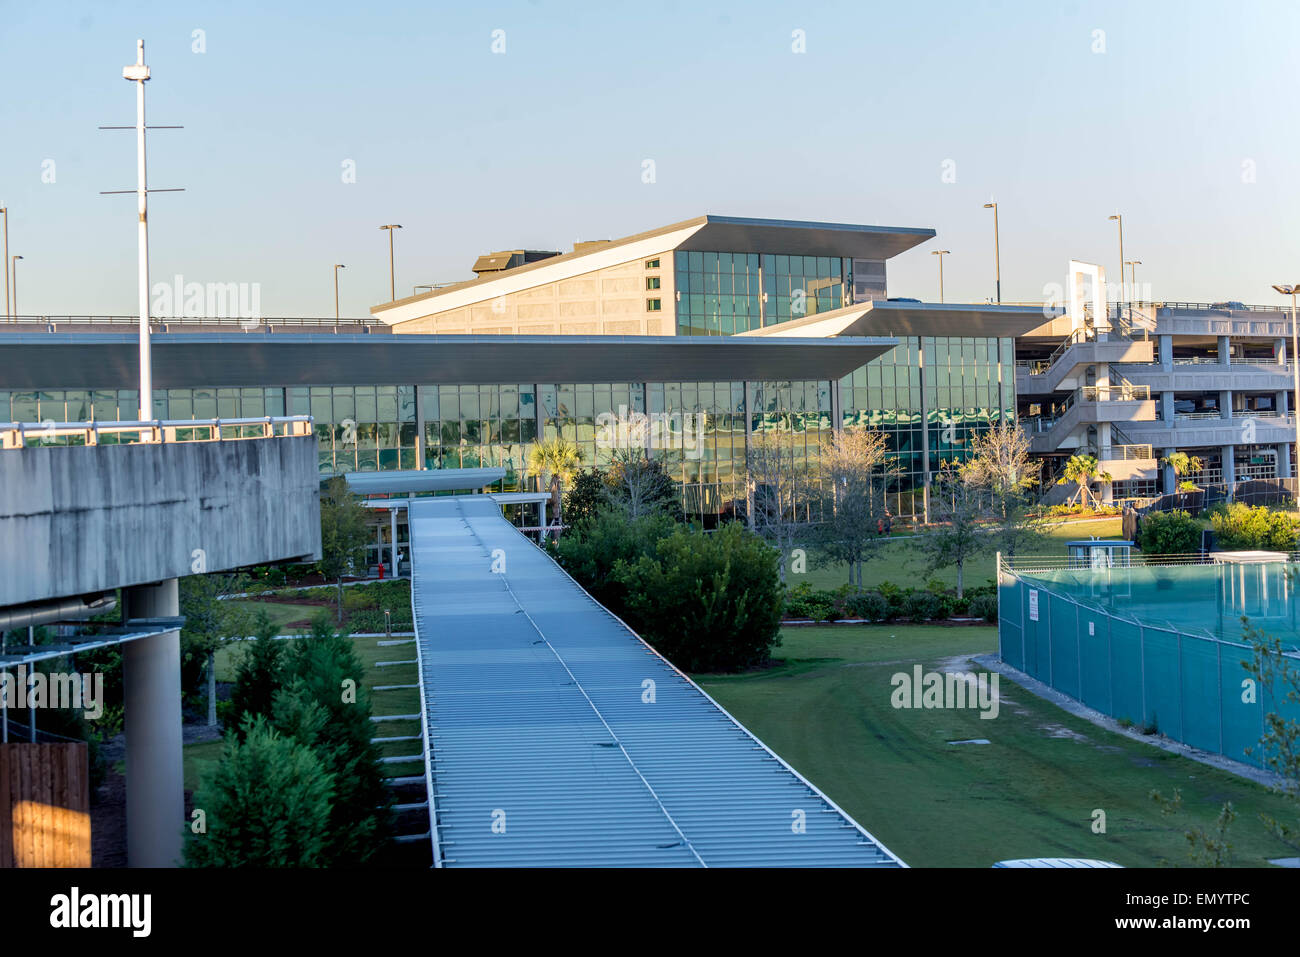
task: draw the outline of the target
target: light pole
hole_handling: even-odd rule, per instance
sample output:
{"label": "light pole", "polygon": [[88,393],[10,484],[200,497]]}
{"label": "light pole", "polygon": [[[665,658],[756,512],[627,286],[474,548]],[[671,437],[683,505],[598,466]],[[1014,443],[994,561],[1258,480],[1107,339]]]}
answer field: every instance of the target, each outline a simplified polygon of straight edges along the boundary
{"label": "light pole", "polygon": [[4,253],[5,275],[5,303],[6,318],[7,322],[11,318],[10,303],[10,280],[8,242],[8,211],[7,207],[0,207],[0,214],[3,214],[3,237]]}
{"label": "light pole", "polygon": [[1293,396],[1291,405],[1288,410],[1292,422],[1297,424],[1297,441],[1300,441],[1300,414],[1295,407],[1296,403],[1300,402],[1300,356],[1297,349],[1298,336],[1296,319],[1297,315],[1296,302],[1297,295],[1300,291],[1300,284],[1274,284],[1273,288],[1278,292],[1284,295],[1290,295],[1292,304],[1291,313],[1292,348],[1291,353],[1288,357],[1293,371]]}
{"label": "light pole", "polygon": [[950,250],[935,250],[930,253],[939,257],[939,299],[941,304],[944,303],[943,266],[943,255],[950,254]]}
{"label": "light pole", "polygon": [[138,263],[139,339],[139,421],[151,420],[153,414],[150,329],[149,324],[149,276],[147,202],[145,86],[151,72],[144,62],[144,44],[141,38],[137,42],[137,59],[135,64],[128,64],[123,70],[123,78],[136,84],[137,118],[136,130],[137,146]]}
{"label": "light pole", "polygon": [[998,204],[995,202],[985,203],[983,208],[989,209],[993,209],[994,213],[995,227],[995,259],[996,281],[996,300],[999,305],[1001,301],[1000,286],[1000,244],[998,210]]}
{"label": "light pole", "polygon": [[14,316],[17,317],[17,295],[16,272],[16,262],[25,258],[20,255],[15,255],[11,257],[13,280],[13,292],[12,290]]}
{"label": "light pole", "polygon": [[393,230],[403,228],[400,224],[387,224],[379,227],[380,229],[388,231],[390,243],[390,302],[395,300],[394,262],[393,247]]}
{"label": "light pole", "polygon": [[1134,260],[1126,263],[1130,268],[1131,276],[1128,315],[1129,323],[1131,328],[1132,323],[1133,313],[1132,299],[1137,296],[1136,271],[1136,266],[1142,264],[1141,261]]}
{"label": "light pole", "polygon": [[1119,249],[1121,265],[1119,297],[1119,301],[1124,301],[1124,262],[1123,247],[1122,218],[1122,214],[1116,214],[1108,217],[1110,221],[1117,221],[1118,225],[1119,239]]}
{"label": "light pole", "polygon": [[335,311],[336,324],[339,319],[339,296],[338,269],[345,268],[345,264],[333,264]]}

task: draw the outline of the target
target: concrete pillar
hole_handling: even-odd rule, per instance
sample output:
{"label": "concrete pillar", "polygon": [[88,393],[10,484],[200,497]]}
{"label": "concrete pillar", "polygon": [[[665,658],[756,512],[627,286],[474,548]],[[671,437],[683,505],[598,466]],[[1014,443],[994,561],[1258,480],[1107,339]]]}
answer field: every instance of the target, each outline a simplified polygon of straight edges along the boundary
{"label": "concrete pillar", "polygon": [[[1162,490],[1163,494],[1168,494],[1173,493],[1176,489],[1175,484],[1176,480],[1174,471],[1171,465],[1166,463],[1159,466],[1162,479]],[[1173,453],[1177,449],[1167,448],[1160,452],[1161,457],[1167,457]]]}
{"label": "concrete pillar", "polygon": [[541,500],[538,502],[539,510],[539,543],[544,543],[546,538],[547,516],[546,500]]}
{"label": "concrete pillar", "polygon": [[1275,407],[1281,416],[1285,416],[1289,414],[1289,396],[1287,392],[1283,391],[1275,392],[1274,399]]}
{"label": "concrete pillar", "polygon": [[1218,362],[1222,365],[1228,365],[1230,362],[1230,337],[1226,336],[1218,336]]}
{"label": "concrete pillar", "polygon": [[1223,478],[1224,483],[1229,486],[1233,485],[1236,481],[1235,474],[1235,458],[1234,454],[1235,446],[1227,445],[1221,448],[1221,458]]}
{"label": "concrete pillar", "polygon": [[1171,371],[1173,367],[1173,350],[1172,335],[1168,334],[1162,334],[1158,336],[1159,352],[1159,360],[1162,370],[1167,371]]}
{"label": "concrete pillar", "polygon": [[[179,630],[122,644],[126,747],[127,829],[128,865],[134,867],[176,867],[181,856],[184,801]],[[176,578],[156,584],[123,589],[123,620],[179,616],[178,585]]]}
{"label": "concrete pillar", "polygon": [[1279,365],[1287,365],[1287,360],[1286,354],[1287,348],[1285,338],[1275,338],[1273,341],[1273,356]]}
{"label": "concrete pillar", "polygon": [[1172,424],[1175,416],[1174,399],[1174,391],[1161,391],[1161,397],[1162,419],[1166,424]]}
{"label": "concrete pillar", "polygon": [[1233,394],[1231,390],[1220,390],[1218,394],[1218,401],[1220,417],[1224,419],[1232,419],[1232,414]]}
{"label": "concrete pillar", "polygon": [[1290,446],[1286,444],[1281,444],[1276,447],[1277,476],[1280,478],[1291,478]]}

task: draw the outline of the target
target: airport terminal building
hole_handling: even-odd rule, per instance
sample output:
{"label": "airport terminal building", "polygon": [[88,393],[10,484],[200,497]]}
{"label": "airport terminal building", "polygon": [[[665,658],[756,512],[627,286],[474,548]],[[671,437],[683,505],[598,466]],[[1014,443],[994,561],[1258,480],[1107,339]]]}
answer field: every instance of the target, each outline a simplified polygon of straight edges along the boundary
{"label": "airport terminal building", "polygon": [[[745,496],[742,474],[746,447],[756,432],[786,434],[810,462],[833,429],[860,424],[883,430],[900,473],[891,505],[898,516],[921,515],[926,479],[946,461],[962,459],[974,433],[1016,413],[1014,338],[1044,323],[1043,309],[1023,306],[932,304],[888,298],[887,261],[933,237],[934,230],[703,216],[621,239],[577,244],[569,253],[512,249],[478,257],[473,279],[374,307],[370,320],[159,319],[153,324],[154,415],[169,420],[309,414],[314,418],[321,474],[497,466],[507,471],[498,491],[531,489],[528,450],[540,438],[563,436],[577,443],[584,466],[610,461],[610,429],[642,413],[652,422],[647,452],[662,459],[679,480],[687,513],[707,523],[732,513]],[[131,317],[26,317],[5,327],[6,362],[0,372],[0,419],[22,422],[135,419],[136,337]]]}

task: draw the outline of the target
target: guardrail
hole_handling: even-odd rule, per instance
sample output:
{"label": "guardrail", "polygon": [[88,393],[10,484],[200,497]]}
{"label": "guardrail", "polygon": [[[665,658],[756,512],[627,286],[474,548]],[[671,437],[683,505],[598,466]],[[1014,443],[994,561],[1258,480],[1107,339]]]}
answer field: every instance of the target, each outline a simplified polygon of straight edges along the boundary
{"label": "guardrail", "polygon": [[1225,313],[1244,311],[1255,312],[1290,313],[1289,305],[1266,305],[1222,302],[1218,303],[1159,301],[1133,301],[1116,303],[1111,307],[1145,306],[1186,311],[1208,311]]}
{"label": "guardrail", "polygon": [[1080,388],[1076,395],[1086,401],[1128,401],[1147,400],[1151,398],[1149,386],[1126,384],[1121,386],[1085,386]]}
{"label": "guardrail", "polygon": [[312,416],[281,417],[218,419],[58,423],[0,423],[0,448],[9,449],[53,445],[148,444],[208,441],[223,441],[292,436],[307,436],[313,434]]}
{"label": "guardrail", "polygon": [[[1009,557],[1002,555],[1002,571],[1025,573],[1063,569],[1086,569],[1094,567],[1090,557],[1062,555]],[[1131,567],[1214,564],[1212,553],[1162,554],[1147,554],[1132,550],[1115,556],[1112,563],[1107,563],[1102,567]],[[1099,546],[1106,543],[1099,541]]]}
{"label": "guardrail", "polygon": [[[152,316],[150,320],[151,325],[215,325],[252,326],[256,324],[312,327],[344,325],[385,326],[383,322],[372,317],[357,318],[309,317],[172,317]],[[0,326],[22,324],[62,325],[121,325],[138,326],[139,316],[63,316],[29,315],[8,317]]]}
{"label": "guardrail", "polygon": [[1101,459],[1126,461],[1152,459],[1154,458],[1153,447],[1148,444],[1125,444],[1123,445],[1112,445],[1107,448],[1099,448],[1097,457]]}

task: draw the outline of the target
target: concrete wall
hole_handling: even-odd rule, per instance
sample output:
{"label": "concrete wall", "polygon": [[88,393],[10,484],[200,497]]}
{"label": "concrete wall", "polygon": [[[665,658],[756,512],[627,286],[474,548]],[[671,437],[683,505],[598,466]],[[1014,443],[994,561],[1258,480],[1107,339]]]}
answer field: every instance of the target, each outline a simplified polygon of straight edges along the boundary
{"label": "concrete wall", "polygon": [[[545,283],[396,324],[392,331],[401,334],[609,335],[675,335],[675,277],[672,252],[667,250],[589,272]],[[660,278],[660,289],[650,290],[645,287],[648,275]],[[648,299],[660,299],[661,311],[647,311]],[[644,262],[659,259],[659,269],[647,269]],[[429,309],[437,308],[437,296],[428,301]]]}
{"label": "concrete wall", "polygon": [[320,556],[319,485],[315,436],[163,444],[28,448],[0,451],[0,606],[81,594],[272,561]]}

